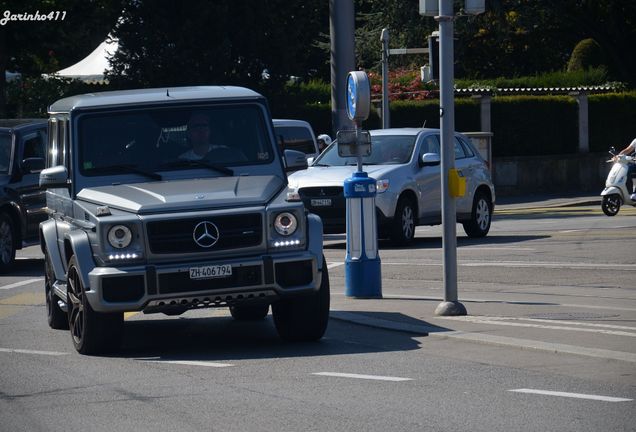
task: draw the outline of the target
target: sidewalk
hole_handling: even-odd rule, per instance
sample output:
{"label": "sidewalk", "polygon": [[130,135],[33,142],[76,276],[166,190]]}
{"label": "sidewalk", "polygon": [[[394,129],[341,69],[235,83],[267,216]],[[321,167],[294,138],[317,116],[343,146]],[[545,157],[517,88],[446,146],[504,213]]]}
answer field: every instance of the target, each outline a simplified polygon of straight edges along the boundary
{"label": "sidewalk", "polygon": [[600,191],[598,195],[588,194],[557,195],[541,194],[534,195],[512,196],[496,197],[495,210],[516,210],[521,209],[562,207],[583,206],[600,206],[601,202]]}

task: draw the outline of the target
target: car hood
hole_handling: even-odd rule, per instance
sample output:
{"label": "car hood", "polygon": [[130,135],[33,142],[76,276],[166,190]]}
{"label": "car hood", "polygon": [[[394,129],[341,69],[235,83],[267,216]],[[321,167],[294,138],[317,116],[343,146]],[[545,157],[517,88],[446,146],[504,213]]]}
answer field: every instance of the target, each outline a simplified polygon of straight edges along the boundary
{"label": "car hood", "polygon": [[[343,186],[344,180],[351,177],[353,173],[357,171],[357,166],[337,166],[321,167],[316,166],[295,172],[289,176],[289,188],[295,188],[317,186]],[[364,165],[363,168],[371,178],[378,180],[382,179],[390,173],[400,167],[400,165]]]}
{"label": "car hood", "polygon": [[235,177],[223,177],[144,183],[103,186],[83,189],[77,194],[77,198],[98,205],[103,205],[122,210],[143,214],[170,211],[178,211],[193,210],[214,207],[231,207],[257,205],[261,205],[270,201],[284,185],[283,180],[275,176],[239,176]]}

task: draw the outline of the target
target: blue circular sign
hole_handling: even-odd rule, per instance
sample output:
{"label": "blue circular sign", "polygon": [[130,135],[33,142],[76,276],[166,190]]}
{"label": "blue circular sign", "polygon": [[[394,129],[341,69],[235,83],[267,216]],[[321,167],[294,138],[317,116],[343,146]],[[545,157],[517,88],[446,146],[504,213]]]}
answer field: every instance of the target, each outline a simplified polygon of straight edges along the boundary
{"label": "blue circular sign", "polygon": [[353,71],[348,74],[346,88],[347,110],[348,117],[352,120],[364,120],[368,118],[370,105],[370,86],[367,74],[362,71]]}

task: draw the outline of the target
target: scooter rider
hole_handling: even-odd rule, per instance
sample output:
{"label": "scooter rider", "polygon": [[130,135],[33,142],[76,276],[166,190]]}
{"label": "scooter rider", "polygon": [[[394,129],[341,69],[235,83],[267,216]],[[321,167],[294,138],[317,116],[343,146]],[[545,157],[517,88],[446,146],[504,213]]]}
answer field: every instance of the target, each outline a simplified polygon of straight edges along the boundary
{"label": "scooter rider", "polygon": [[[630,164],[628,169],[626,186],[627,186],[628,191],[632,192],[632,195],[630,196],[631,200],[636,201],[636,191],[633,189],[634,179],[636,176],[636,164]],[[630,155],[636,151],[636,137],[629,145],[620,152],[612,159],[617,160],[618,156],[625,155]]]}

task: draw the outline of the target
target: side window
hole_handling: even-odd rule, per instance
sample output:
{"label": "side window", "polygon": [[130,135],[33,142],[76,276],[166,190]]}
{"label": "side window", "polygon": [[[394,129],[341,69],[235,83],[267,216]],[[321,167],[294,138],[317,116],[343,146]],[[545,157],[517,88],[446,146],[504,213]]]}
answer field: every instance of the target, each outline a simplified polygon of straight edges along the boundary
{"label": "side window", "polygon": [[464,149],[465,153],[467,157],[474,157],[475,155],[475,154],[472,149],[472,148],[465,140],[460,138],[460,141]]}
{"label": "side window", "polygon": [[438,137],[435,135],[430,135],[425,137],[423,141],[421,149],[421,155],[427,153],[435,153],[440,154],[440,145]]}
{"label": "side window", "polygon": [[312,135],[308,129],[304,127],[291,127],[279,126],[275,128],[275,133],[279,144],[282,150],[289,149],[300,151],[306,154],[311,154],[316,152]]}
{"label": "side window", "polygon": [[33,158],[44,158],[46,153],[46,140],[45,142],[46,135],[41,131],[36,131],[25,136],[24,138],[22,159]]}
{"label": "side window", "polygon": [[465,152],[464,147],[460,141],[456,136],[454,140],[454,145],[455,159],[462,159],[467,157],[466,153]]}

